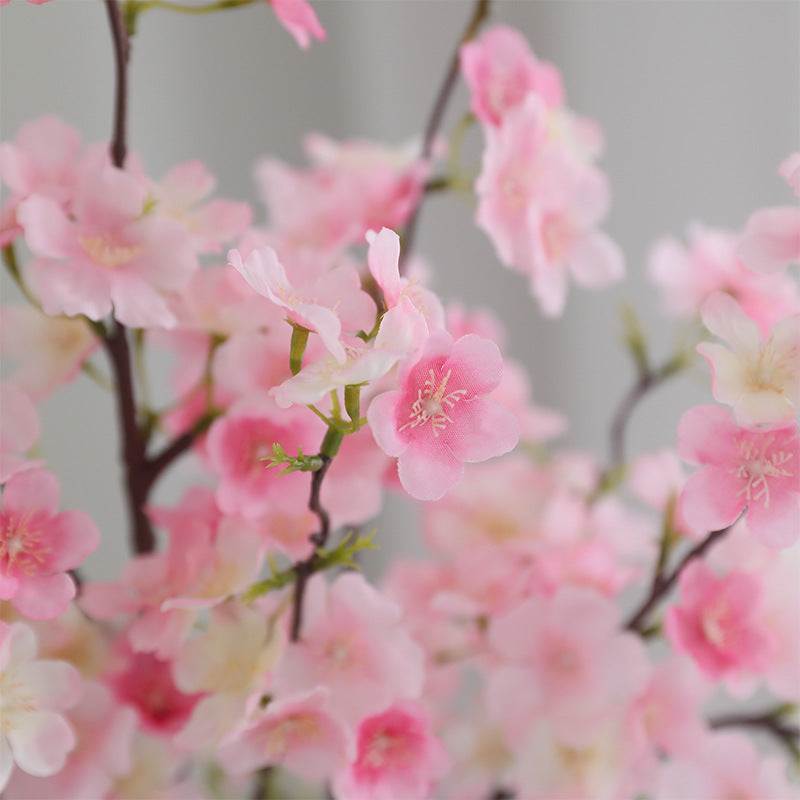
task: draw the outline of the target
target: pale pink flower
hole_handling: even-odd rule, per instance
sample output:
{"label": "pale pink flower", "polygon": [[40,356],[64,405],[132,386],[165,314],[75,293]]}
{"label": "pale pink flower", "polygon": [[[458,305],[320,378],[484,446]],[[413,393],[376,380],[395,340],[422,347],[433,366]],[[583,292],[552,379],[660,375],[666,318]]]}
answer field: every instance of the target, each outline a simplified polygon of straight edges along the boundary
{"label": "pale pink flower", "polygon": [[707,359],[712,372],[714,397],[717,401],[732,406],[735,418],[740,425],[785,424],[795,419],[800,401],[800,312],[774,323],[767,337],[763,337],[758,324],[745,315],[734,298],[724,293],[715,293],[704,304],[702,310],[703,323],[709,331],[727,342],[731,349],[715,343],[703,342],[696,349]]}
{"label": "pale pink flower", "polygon": [[760,620],[762,597],[763,592],[760,580],[752,573],[734,571],[720,578],[701,559],[695,559],[682,572],[679,579],[680,602],[667,610],[664,626],[666,634],[675,648],[691,656],[700,669],[712,680],[733,676],[742,671],[763,673],[769,666],[775,650],[774,637]]}
{"label": "pale pink flower", "polygon": [[279,21],[292,35],[301,49],[305,49],[309,46],[311,37],[321,41],[326,40],[326,34],[310,4],[304,0],[267,0]]}
{"label": "pale pink flower", "polygon": [[368,409],[367,418],[378,445],[390,456],[397,457],[399,478],[406,491],[417,499],[431,500],[438,499],[459,480],[464,471],[463,462],[477,462],[508,452],[516,445],[519,437],[518,423],[512,412],[496,400],[485,396],[496,388],[502,376],[502,361],[499,350],[494,343],[474,335],[464,336],[455,343],[447,332],[440,331],[433,334],[420,355],[411,357],[401,364],[398,375],[400,390],[383,393],[374,399]]}
{"label": "pale pink flower", "polygon": [[99,544],[100,534],[90,517],[81,511],[57,512],[60,490],[56,477],[43,470],[37,470],[13,476],[5,485],[0,513],[0,598],[10,601],[19,612],[32,619],[52,619],[64,613],[69,602],[75,595],[75,585],[67,571],[79,565]]}
{"label": "pale pink flower", "polygon": [[0,313],[0,351],[21,362],[12,375],[12,379],[35,400],[41,400],[61,385],[74,379],[87,359],[99,346],[99,341],[83,319],[52,318],[44,315],[30,307],[5,307]]}
{"label": "pale pink flower", "polygon": [[679,759],[673,759],[663,763],[655,788],[655,800],[674,800],[678,798],[702,798],[706,800],[726,800],[731,797],[740,800],[793,800],[798,797],[797,787],[787,780],[786,760],[776,755],[768,755],[758,751],[749,737],[741,733],[723,731],[710,733],[700,745]]}
{"label": "pale pink flower", "polygon": [[34,777],[18,771],[13,774],[8,788],[9,796],[25,800],[81,800],[105,797],[116,779],[131,769],[131,748],[137,721],[136,713],[130,707],[119,704],[105,685],[93,681],[86,683],[79,703],[65,715],[75,735],[76,747],[70,752],[66,765],[55,775],[48,777]]}
{"label": "pale pink flower", "polygon": [[[37,5],[42,5],[53,0],[27,0],[30,4]],[[0,0],[0,6],[7,5],[12,0]]]}
{"label": "pale pink flower", "polygon": [[160,290],[180,290],[198,265],[187,231],[178,223],[155,213],[144,213],[147,190],[142,180],[112,166],[105,166],[86,172],[76,190],[70,217],[52,198],[36,194],[19,205],[18,217],[25,230],[26,242],[37,257],[28,266],[30,280],[47,314],[84,314],[95,321],[111,313],[122,323],[137,327],[159,326],[170,327],[176,323]]}
{"label": "pale pink flower", "polygon": [[508,110],[522,103],[527,94],[534,93],[540,96],[547,108],[557,107],[563,103],[564,95],[561,77],[557,69],[551,64],[537,60],[523,36],[515,30],[505,25],[497,25],[483,32],[482,36],[461,46],[460,53],[461,71],[471,93],[471,109],[483,124],[498,126]]}
{"label": "pale pink flower", "polygon": [[64,765],[68,754],[75,746],[74,733],[60,712],[74,705],[79,699],[82,687],[81,677],[74,667],[64,662],[37,659],[37,645],[35,633],[21,621],[10,625],[0,621],[0,716],[2,723],[0,734],[0,792],[4,789],[15,765],[28,774],[42,777],[52,775],[60,771]]}
{"label": "pale pink flower", "polygon": [[639,638],[619,631],[619,610],[615,602],[589,589],[567,586],[550,598],[531,597],[507,613],[491,621],[489,639],[495,652],[508,664],[490,675],[489,702],[493,718],[503,722],[513,741],[525,736],[536,716],[543,715],[551,722],[558,737],[566,744],[580,746],[596,735],[613,716],[643,688],[649,667],[645,650]]}
{"label": "pale pink flower", "polygon": [[745,231],[736,249],[737,254],[748,268],[763,273],[772,274],[781,272],[788,264],[800,261],[800,208],[787,206],[760,209],[749,217]]}
{"label": "pale pink flower", "polygon": [[219,755],[221,764],[232,773],[241,773],[259,769],[265,766],[280,766],[291,771],[306,781],[319,782],[329,778],[349,759],[351,747],[350,734],[343,724],[323,709],[329,692],[320,686],[312,690],[273,700],[263,710],[256,713],[244,729],[223,745]]}
{"label": "pale pink flower", "polygon": [[707,405],[691,409],[684,414],[678,426],[678,453],[685,461],[703,466],[689,477],[680,498],[682,512],[689,524],[711,531],[727,527],[747,508],[747,526],[763,544],[776,548],[787,547],[800,536],[800,529],[797,524],[800,489],[800,440],[797,425],[753,430],[736,426],[728,411],[720,407]]}
{"label": "pale pink flower", "polygon": [[398,606],[369,585],[359,573],[343,573],[328,589],[322,576],[309,581],[305,595],[303,624],[299,641],[289,644],[274,673],[274,692],[282,697],[323,685],[330,690],[324,709],[347,724],[354,725],[366,714],[377,712],[399,698],[413,698],[420,694],[423,678],[423,653],[401,626],[401,612]]}
{"label": "pale pink flower", "polygon": [[326,347],[340,363],[345,363],[346,355],[341,338],[343,323],[352,330],[371,329],[374,318],[374,304],[367,294],[361,291],[360,280],[355,270],[344,264],[330,271],[306,286],[294,286],[272,248],[265,247],[252,251],[243,261],[239,250],[231,250],[228,254],[229,264],[242,274],[255,291],[272,301],[275,305],[286,310],[289,322],[319,334]]}
{"label": "pale pink flower", "polygon": [[636,745],[645,752],[643,768],[651,770],[659,756],[691,753],[702,740],[708,727],[703,719],[702,710],[711,693],[712,686],[694,666],[691,660],[680,657],[675,657],[657,664],[653,669],[643,690],[628,708],[628,722]]}
{"label": "pale pink flower", "polygon": [[764,275],[747,268],[735,251],[739,238],[734,232],[710,228],[695,223],[688,228],[689,247],[672,238],[666,238],[657,242],[652,249],[648,261],[648,271],[651,279],[661,291],[664,309],[670,314],[678,316],[697,316],[703,304],[714,292],[724,291],[736,298],[745,314],[759,323],[763,334],[767,336],[772,325],[779,320],[800,310],[797,285],[787,274]]}
{"label": "pale pink flower", "polygon": [[81,139],[78,132],[55,116],[48,115],[26,122],[20,128],[14,141],[0,144],[0,171],[4,183],[11,189],[12,193],[3,207],[3,221],[0,243],[4,247],[23,231],[16,218],[16,211],[20,202],[33,194],[40,194],[51,198],[61,205],[66,206],[74,194],[81,172],[78,156],[81,146]]}
{"label": "pale pink flower", "polygon": [[432,796],[437,782],[449,768],[450,760],[442,743],[431,733],[428,715],[419,707],[408,703],[396,703],[382,713],[362,719],[357,731],[357,758],[335,777],[332,786],[336,800],[394,800],[401,797],[405,800],[426,800]]}
{"label": "pale pink flower", "polygon": [[786,158],[779,167],[778,174],[785,179],[796,195],[800,196],[800,152],[795,152]]}
{"label": "pale pink flower", "polygon": [[311,162],[320,173],[342,183],[347,190],[347,208],[355,224],[356,242],[371,230],[378,230],[383,227],[398,229],[403,227],[419,203],[430,168],[429,164],[420,160],[418,143],[414,142],[395,147],[364,140],[335,141],[318,133],[311,133],[304,138],[304,148]]}
{"label": "pale pink flower", "polygon": [[4,483],[17,473],[32,469],[42,465],[41,461],[28,459],[25,454],[39,438],[40,424],[36,409],[28,395],[14,383],[10,381],[0,381],[0,455],[0,484]]}
{"label": "pale pink flower", "polygon": [[190,161],[175,166],[154,186],[154,195],[159,213],[177,220],[189,231],[197,253],[212,253],[220,251],[222,242],[231,241],[245,231],[252,219],[252,210],[247,203],[219,200],[213,200],[200,204],[214,189],[215,179],[200,161]]}
{"label": "pale pink flower", "polygon": [[479,199],[475,221],[492,239],[499,257],[504,264],[528,275],[532,292],[546,315],[557,316],[562,313],[566,298],[568,273],[580,284],[592,288],[601,288],[619,280],[624,272],[624,259],[617,245],[596,227],[607,213],[610,195],[605,177],[591,165],[583,162],[564,144],[550,141],[543,107],[534,95],[528,95],[524,103],[507,113],[500,129],[488,129],[481,173],[474,186]]}

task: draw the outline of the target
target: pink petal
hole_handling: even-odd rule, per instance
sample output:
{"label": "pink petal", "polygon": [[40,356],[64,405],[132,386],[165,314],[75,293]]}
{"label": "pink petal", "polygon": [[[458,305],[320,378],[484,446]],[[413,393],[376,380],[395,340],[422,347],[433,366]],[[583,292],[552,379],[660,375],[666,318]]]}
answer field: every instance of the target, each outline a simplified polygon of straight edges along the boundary
{"label": "pink petal", "polygon": [[377,283],[383,291],[386,302],[388,308],[392,308],[397,302],[402,291],[399,269],[400,243],[398,235],[390,229],[384,228],[377,234],[367,235],[370,244],[367,257],[370,272]]}
{"label": "pink petal", "polygon": [[19,205],[17,212],[17,218],[25,230],[26,242],[35,255],[50,258],[65,258],[75,253],[78,247],[75,229],[62,208],[52,198],[35,195]]}
{"label": "pink petal", "polygon": [[68,752],[75,747],[75,737],[70,727],[61,715],[50,711],[33,711],[26,714],[15,728],[9,731],[7,735],[15,761],[21,770],[38,777],[45,777],[59,772],[65,763]]}
{"label": "pink petal", "polygon": [[76,587],[71,577],[65,573],[59,573],[51,575],[31,577],[21,582],[13,600],[13,604],[18,611],[30,619],[39,620],[48,620],[57,618],[66,612],[68,604],[76,596]]}
{"label": "pink petal", "polygon": [[5,486],[3,496],[3,504],[7,512],[12,512],[22,515],[32,512],[42,512],[49,517],[57,512],[60,495],[59,483],[55,476],[44,470],[36,470],[15,477]]}
{"label": "pink petal", "polygon": [[780,494],[773,494],[768,508],[760,503],[754,503],[748,510],[746,516],[747,526],[753,535],[763,544],[770,548],[781,549],[789,547],[800,538],[800,505],[798,495],[794,492],[785,492]]}
{"label": "pink petal", "polygon": [[481,338],[475,334],[467,334],[454,342],[443,370],[452,370],[449,386],[467,389],[467,398],[487,394],[495,389],[502,379],[503,369],[502,358],[498,346],[490,340]]}
{"label": "pink petal", "polygon": [[760,210],[751,215],[748,221],[746,231],[735,252],[750,269],[769,274],[780,272],[789,263],[800,259],[800,209],[792,207],[775,207]]}
{"label": "pink petal", "polygon": [[680,510],[689,526],[710,531],[722,529],[733,523],[744,507],[746,502],[742,493],[743,482],[725,468],[707,466],[694,473],[688,478],[680,498]]}
{"label": "pink petal", "polygon": [[82,563],[88,555],[96,550],[100,542],[100,533],[94,522],[89,515],[81,511],[73,510],[60,513],[50,521],[49,532],[52,537],[52,549],[48,562],[48,568],[54,572],[67,570],[76,567]]}
{"label": "pink petal", "polygon": [[569,254],[568,263],[570,271],[578,284],[591,288],[603,288],[621,279],[625,275],[624,257],[620,248],[610,237],[600,231],[594,231],[586,234],[576,243]]}
{"label": "pink petal", "polygon": [[446,491],[456,484],[463,474],[464,468],[463,463],[443,444],[437,447],[426,446],[428,443],[412,442],[398,458],[398,475],[403,488],[414,498],[420,500],[439,500]]}
{"label": "pink petal", "polygon": [[397,415],[397,408],[403,398],[402,393],[398,391],[384,392],[372,400],[367,412],[367,420],[376,442],[381,449],[388,455],[395,457],[400,456],[406,448],[407,442],[398,434]]}
{"label": "pink petal", "polygon": [[490,398],[477,398],[456,408],[458,412],[448,430],[448,441],[450,448],[458,459],[469,462],[477,462],[507,453],[515,447],[519,439],[519,424],[513,412],[501,403]]}

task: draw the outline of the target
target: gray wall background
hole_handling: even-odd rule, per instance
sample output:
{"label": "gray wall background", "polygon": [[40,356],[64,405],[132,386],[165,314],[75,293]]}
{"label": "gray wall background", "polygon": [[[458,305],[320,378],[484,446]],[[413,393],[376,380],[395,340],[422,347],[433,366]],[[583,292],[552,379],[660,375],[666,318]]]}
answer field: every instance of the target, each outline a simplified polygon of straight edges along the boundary
{"label": "gray wall background", "polygon": [[[538,402],[562,409],[572,420],[567,442],[605,454],[608,421],[634,375],[618,340],[620,302],[631,299],[657,331],[653,352],[667,355],[674,325],[660,316],[643,272],[647,248],[662,234],[682,235],[689,220],[739,228],[756,206],[788,202],[791,195],[775,174],[778,163],[800,144],[800,5],[796,2],[645,2],[547,2],[496,0],[491,20],[515,26],[527,36],[536,54],[562,68],[570,107],[599,121],[608,140],[601,166],[611,178],[615,200],[605,228],[621,244],[628,258],[629,280],[601,294],[572,291],[562,321],[543,320],[528,295],[524,279],[498,265],[488,239],[471,224],[471,210],[452,197],[428,199],[422,216],[417,245],[436,269],[436,287],[442,295],[493,307],[510,328],[510,352],[530,367]],[[257,157],[269,153],[299,164],[301,134],[314,129],[337,138],[358,136],[401,142],[419,133],[471,7],[467,0],[317,0],[313,3],[329,39],[302,53],[262,4],[193,18],[154,9],[143,16],[133,45],[129,140],[154,177],[183,160],[200,157],[218,177],[218,196],[257,201],[249,170]],[[114,72],[105,12],[100,0],[62,0],[40,7],[14,0],[0,12],[0,133],[9,140],[23,121],[52,111],[81,130],[86,142],[109,137]],[[117,442],[111,399],[84,378],[42,404],[44,454],[63,485],[62,507],[89,510],[104,531],[103,545],[87,564],[90,575],[112,577],[126,560],[125,527],[116,464]],[[647,399],[630,426],[632,450],[641,451],[673,443],[676,422],[687,407],[710,397],[702,370]],[[407,541],[412,512],[393,499],[383,536]],[[174,499],[193,472],[186,464],[161,487],[156,499]],[[464,111],[467,96],[462,86],[451,102],[450,124]],[[3,303],[18,301],[16,289],[2,276]]]}

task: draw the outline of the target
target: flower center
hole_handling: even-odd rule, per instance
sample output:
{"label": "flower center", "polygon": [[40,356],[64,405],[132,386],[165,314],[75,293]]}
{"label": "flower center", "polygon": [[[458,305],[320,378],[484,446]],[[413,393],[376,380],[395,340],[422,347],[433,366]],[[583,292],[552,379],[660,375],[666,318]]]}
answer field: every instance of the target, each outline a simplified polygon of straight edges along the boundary
{"label": "flower center", "polygon": [[42,530],[37,526],[31,525],[31,513],[18,516],[0,511],[0,565],[5,565],[5,571],[7,575],[11,575],[12,570],[23,573],[28,576],[34,576],[39,572],[52,548],[42,543]]}
{"label": "flower center", "polygon": [[751,439],[742,439],[739,444],[742,461],[736,468],[731,470],[739,478],[745,479],[747,483],[736,495],[744,494],[748,504],[763,499],[765,509],[769,508],[770,498],[770,488],[766,478],[792,477],[793,472],[784,466],[792,459],[793,453],[780,450],[767,455],[767,451],[774,441],[774,437],[768,437],[760,448],[758,442]]}
{"label": "flower center", "polygon": [[451,376],[451,370],[448,370],[438,385],[434,371],[431,367],[423,388],[418,389],[417,398],[412,405],[408,421],[399,430],[412,429],[425,424],[430,421],[434,436],[438,436],[440,431],[444,429],[448,422],[453,422],[450,413],[457,403],[466,393],[466,389],[459,389],[447,393],[447,384]]}
{"label": "flower center", "polygon": [[114,269],[135,259],[145,251],[144,245],[125,245],[115,243],[109,234],[98,236],[79,236],[78,241],[93,261],[110,269]]}

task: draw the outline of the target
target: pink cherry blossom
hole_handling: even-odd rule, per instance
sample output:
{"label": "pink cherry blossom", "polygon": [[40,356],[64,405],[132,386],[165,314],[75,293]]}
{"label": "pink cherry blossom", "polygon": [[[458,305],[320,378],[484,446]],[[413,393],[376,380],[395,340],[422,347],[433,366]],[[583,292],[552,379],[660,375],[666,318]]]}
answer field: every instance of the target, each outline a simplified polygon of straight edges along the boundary
{"label": "pink cherry blossom", "polygon": [[48,317],[29,307],[5,307],[0,314],[0,351],[21,362],[11,378],[35,400],[40,400],[54,391],[57,387],[74,379],[85,361],[99,347],[99,342],[84,320]]}
{"label": "pink cherry blossom", "polygon": [[703,342],[696,349],[706,358],[712,371],[714,397],[718,401],[732,406],[735,418],[740,425],[750,426],[789,423],[796,417],[800,399],[800,312],[775,323],[767,337],[762,337],[757,323],[746,316],[734,298],[724,293],[714,293],[702,307],[702,321],[710,331],[730,344],[730,350],[718,344]]}
{"label": "pink cherry blossom", "polygon": [[312,579],[308,584],[305,597],[303,624],[299,641],[289,644],[274,673],[274,691],[280,697],[322,686],[331,690],[324,708],[347,725],[355,725],[364,715],[380,711],[396,699],[417,697],[421,691],[423,678],[423,653],[401,626],[400,608],[368,584],[359,573],[342,574],[328,589],[322,577]]}
{"label": "pink cherry blossom", "polygon": [[131,650],[125,639],[120,639],[117,646],[116,663],[105,679],[119,702],[131,706],[137,713],[142,729],[155,736],[170,737],[183,727],[191,715],[194,708],[201,698],[202,694],[185,694],[178,689],[172,677],[171,662],[160,659],[150,653],[136,653]]}
{"label": "pink cherry blossom", "polygon": [[711,228],[695,223],[688,230],[689,247],[685,246],[675,239],[667,238],[658,241],[652,249],[648,261],[648,273],[661,292],[663,305],[667,313],[678,316],[697,316],[703,304],[714,292],[721,291],[731,294],[739,303],[744,313],[759,323],[763,334],[767,336],[772,325],[779,320],[800,310],[800,300],[796,283],[786,274],[764,275],[747,268],[735,251],[740,236],[730,231]]}
{"label": "pink cherry blossom", "polygon": [[225,768],[235,773],[247,772],[267,766],[282,766],[307,781],[318,782],[330,777],[347,762],[351,747],[350,734],[343,724],[323,709],[329,691],[319,686],[312,690],[271,701],[264,710],[256,713],[245,728],[221,748],[220,761]]}
{"label": "pink cherry blossom", "polygon": [[60,490],[56,478],[42,469],[13,476],[5,485],[0,513],[0,598],[11,601],[19,612],[32,619],[52,619],[62,614],[75,593],[75,585],[67,571],[79,565],[99,544],[100,534],[90,517],[81,511],[57,512]]}
{"label": "pink cherry blossom", "polygon": [[536,59],[524,37],[512,28],[502,25],[496,25],[482,34],[480,38],[464,44],[460,51],[461,70],[471,93],[471,109],[483,124],[498,126],[507,111],[521,103],[527,94],[534,93],[541,97],[548,109],[558,106],[563,102],[563,88],[560,74],[554,66]]}
{"label": "pink cherry blossom", "polygon": [[214,200],[200,204],[214,189],[215,179],[200,161],[190,161],[174,166],[154,188],[158,212],[179,222],[189,231],[197,252],[206,253],[220,252],[222,242],[231,241],[245,231],[252,219],[252,211],[248,204],[222,200]]}
{"label": "pink cherry blossom", "polygon": [[781,272],[788,264],[800,261],[800,208],[786,206],[760,209],[749,217],[744,234],[736,249],[737,254],[746,266],[761,273],[772,274]]}
{"label": "pink cherry blossom", "polygon": [[187,231],[177,222],[154,213],[144,213],[147,190],[142,180],[112,166],[105,166],[86,172],[77,187],[72,207],[74,219],[50,197],[34,195],[19,205],[18,217],[25,230],[26,242],[37,257],[28,265],[30,280],[47,314],[84,315],[98,321],[113,311],[116,319],[125,324],[137,327],[157,326],[170,327],[176,322],[159,290],[176,290],[183,286],[198,265]]}
{"label": "pink cherry blossom", "polygon": [[735,798],[743,800],[779,800],[797,798],[797,787],[787,778],[785,761],[778,756],[761,753],[749,738],[742,733],[729,731],[713,732],[706,737],[702,744],[681,758],[664,762],[661,774],[654,787],[656,800],[673,800],[677,798],[705,798],[712,799]]}
{"label": "pink cherry blossom", "polygon": [[72,198],[81,173],[78,156],[81,146],[81,139],[78,132],[55,116],[47,115],[21,125],[14,142],[0,143],[0,173],[3,181],[13,192],[3,206],[3,221],[0,243],[4,247],[23,231],[16,218],[16,211],[20,202],[33,194],[40,194],[51,198],[64,207]]}
{"label": "pink cherry blossom", "polygon": [[689,524],[711,530],[726,528],[747,508],[747,526],[763,544],[777,548],[789,546],[800,536],[797,520],[800,489],[800,438],[796,425],[753,430],[736,426],[728,411],[717,406],[701,406],[686,411],[678,426],[678,453],[684,460],[703,467],[688,478],[680,500],[682,512]]}
{"label": "pink cherry blossom", "polygon": [[695,559],[683,571],[679,579],[680,602],[668,610],[665,619],[665,632],[675,648],[690,655],[698,666],[709,678],[716,680],[745,671],[763,673],[769,666],[775,650],[775,639],[760,620],[762,597],[761,583],[755,575],[741,571],[734,571],[722,577],[717,576],[703,561]]}
{"label": "pink cherry blossom", "polygon": [[267,0],[271,6],[278,20],[291,34],[302,49],[308,49],[311,37],[321,41],[326,40],[326,34],[310,4],[304,0]]}
{"label": "pink cherry blossom", "polygon": [[781,164],[778,171],[780,176],[785,179],[796,195],[800,196],[800,152],[795,152],[786,158]]}
{"label": "pink cherry blossom", "polygon": [[502,263],[528,275],[532,293],[547,316],[557,316],[562,313],[566,298],[568,273],[581,285],[593,288],[604,287],[620,279],[624,273],[624,258],[616,243],[595,228],[607,213],[610,193],[604,176],[592,166],[580,160],[565,144],[550,141],[544,108],[534,95],[528,95],[524,103],[506,114],[500,129],[488,129],[481,174],[474,185],[479,199],[475,222],[491,237]]}
{"label": "pink cherry blossom", "polygon": [[402,363],[398,375],[400,390],[387,392],[376,397],[369,406],[367,418],[378,445],[390,456],[398,457],[399,478],[406,491],[417,499],[430,500],[438,499],[459,480],[463,472],[463,462],[477,462],[508,452],[516,445],[519,435],[518,423],[511,411],[497,401],[485,396],[496,388],[502,376],[502,362],[499,350],[494,343],[474,335],[465,336],[454,342],[447,332],[439,331],[432,335],[421,354]]}
{"label": "pink cherry blossom", "polygon": [[28,459],[25,455],[39,437],[40,425],[36,409],[29,396],[12,381],[0,381],[0,413],[2,420],[0,427],[0,485],[17,473],[41,466],[41,461]]}
{"label": "pink cherry blossom", "polygon": [[2,723],[0,734],[0,792],[4,789],[15,765],[28,774],[38,776],[48,776],[59,772],[65,764],[67,754],[76,746],[74,733],[60,712],[72,706],[79,700],[82,684],[79,673],[72,665],[59,661],[37,659],[37,645],[35,633],[21,621],[10,625],[0,621],[0,716]]}
{"label": "pink cherry blossom", "polygon": [[343,322],[354,331],[361,329],[371,329],[374,316],[374,305],[368,295],[360,290],[360,281],[356,272],[345,265],[332,270],[307,286],[295,287],[290,281],[273,248],[265,247],[252,251],[244,261],[238,250],[231,250],[228,255],[228,262],[240,272],[255,290],[281,308],[286,309],[288,319],[294,324],[319,334],[326,347],[341,364],[347,359],[344,347],[340,340]]}
{"label": "pink cherry blossom", "polygon": [[427,714],[417,706],[405,703],[394,705],[380,713],[362,720],[357,731],[357,753],[355,761],[338,774],[333,782],[334,797],[338,800],[393,800],[401,797],[405,800],[425,800],[433,796],[437,780],[443,776],[449,766],[449,758],[442,743],[430,733],[430,724]]}

